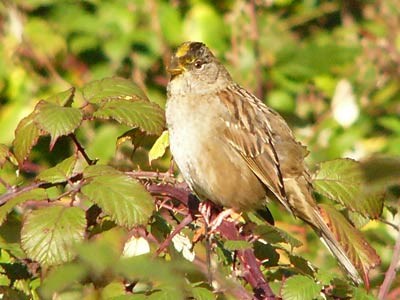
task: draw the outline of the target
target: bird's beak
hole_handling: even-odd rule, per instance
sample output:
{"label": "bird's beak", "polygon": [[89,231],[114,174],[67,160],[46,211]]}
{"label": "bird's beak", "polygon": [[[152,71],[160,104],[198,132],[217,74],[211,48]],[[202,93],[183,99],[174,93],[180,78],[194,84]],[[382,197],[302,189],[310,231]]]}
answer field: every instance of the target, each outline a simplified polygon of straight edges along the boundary
{"label": "bird's beak", "polygon": [[172,77],[174,77],[184,72],[185,70],[184,66],[181,65],[178,58],[177,57],[173,57],[171,61],[171,63],[169,67],[167,68],[167,72],[171,74]]}

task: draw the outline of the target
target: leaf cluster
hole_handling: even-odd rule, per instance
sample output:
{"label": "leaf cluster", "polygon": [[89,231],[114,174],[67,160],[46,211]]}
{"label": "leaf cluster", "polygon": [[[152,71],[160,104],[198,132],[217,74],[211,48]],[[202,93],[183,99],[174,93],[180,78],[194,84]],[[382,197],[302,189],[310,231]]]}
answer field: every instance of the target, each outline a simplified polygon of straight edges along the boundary
{"label": "leaf cluster", "polygon": [[[362,299],[395,299],[399,286],[395,271],[396,257],[391,248],[399,228],[394,222],[398,216],[400,153],[398,28],[400,19],[396,1],[173,1],[155,0],[79,1],[18,0],[0,2],[0,245],[1,262],[0,287],[6,299],[80,299],[87,297],[110,299],[180,299],[244,299],[262,296],[270,292],[284,299]],[[354,286],[339,269],[312,231],[273,205],[269,205],[276,222],[274,227],[254,213],[227,220],[210,240],[204,237],[204,223],[186,187],[172,173],[164,115],[166,75],[164,71],[173,48],[185,40],[201,40],[211,47],[237,81],[284,115],[300,140],[310,148],[309,165],[316,166],[313,175],[314,187],[323,217],[351,255],[361,273],[370,277],[370,290]],[[378,255],[382,258],[381,266],[373,270]],[[108,78],[111,74],[133,79],[137,84],[119,77]],[[207,253],[212,253],[209,269]],[[365,159],[376,153],[385,154]]]}

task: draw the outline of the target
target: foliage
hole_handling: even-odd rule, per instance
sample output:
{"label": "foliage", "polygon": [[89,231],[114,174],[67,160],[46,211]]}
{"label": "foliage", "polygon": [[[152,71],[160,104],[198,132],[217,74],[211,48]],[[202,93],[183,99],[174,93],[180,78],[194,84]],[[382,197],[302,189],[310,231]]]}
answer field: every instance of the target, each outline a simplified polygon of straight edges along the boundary
{"label": "foliage", "polygon": [[[0,2],[0,133],[0,204],[1,292],[7,299],[80,299],[84,297],[111,299],[244,299],[272,293],[285,299],[374,299],[395,299],[400,287],[398,277],[394,278],[397,261],[392,249],[398,227],[392,220],[398,220],[400,152],[399,90],[400,66],[399,14],[395,0],[381,1],[174,1],[158,0],[78,1],[19,0]],[[286,118],[300,140],[308,146],[315,191],[324,218],[347,249],[362,274],[370,277],[370,290],[365,286],[356,287],[337,267],[333,259],[307,227],[273,204],[268,205],[277,223],[274,227],[252,212],[225,220],[209,239],[204,239],[204,224],[196,200],[171,172],[164,115],[166,75],[164,69],[173,48],[185,40],[202,40],[210,46],[240,84],[252,91]],[[207,258],[210,250],[213,284],[209,284]],[[377,260],[367,242],[371,244],[382,260],[382,265],[373,270]],[[343,220],[349,220],[357,229],[346,224]]]}

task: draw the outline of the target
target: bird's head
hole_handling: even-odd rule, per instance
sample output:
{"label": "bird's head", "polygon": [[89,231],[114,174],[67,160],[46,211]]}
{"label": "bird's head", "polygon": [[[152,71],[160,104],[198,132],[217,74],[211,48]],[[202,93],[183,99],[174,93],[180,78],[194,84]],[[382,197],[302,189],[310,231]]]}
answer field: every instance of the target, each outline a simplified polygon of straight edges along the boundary
{"label": "bird's head", "polygon": [[166,70],[171,74],[171,78],[170,82],[179,81],[180,85],[185,84],[192,89],[196,89],[199,91],[206,89],[211,88],[213,84],[218,82],[222,79],[230,79],[229,75],[223,66],[216,58],[206,45],[200,42],[183,42],[176,50],[172,56],[170,64]]}

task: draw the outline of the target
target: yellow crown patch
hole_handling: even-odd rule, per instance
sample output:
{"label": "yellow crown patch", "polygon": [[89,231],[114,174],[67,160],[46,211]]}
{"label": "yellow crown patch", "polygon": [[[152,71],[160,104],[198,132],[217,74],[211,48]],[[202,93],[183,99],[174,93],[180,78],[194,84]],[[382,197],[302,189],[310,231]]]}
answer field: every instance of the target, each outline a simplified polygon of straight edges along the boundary
{"label": "yellow crown patch", "polygon": [[186,42],[179,46],[179,47],[176,51],[175,56],[179,58],[180,57],[181,57],[185,56],[190,49],[190,42]]}

